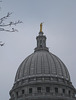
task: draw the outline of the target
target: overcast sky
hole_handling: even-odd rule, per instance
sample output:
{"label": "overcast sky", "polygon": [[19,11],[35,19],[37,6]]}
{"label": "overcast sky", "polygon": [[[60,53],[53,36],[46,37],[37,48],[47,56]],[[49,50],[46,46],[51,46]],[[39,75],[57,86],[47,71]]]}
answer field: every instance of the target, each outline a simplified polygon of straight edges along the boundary
{"label": "overcast sky", "polygon": [[34,48],[36,47],[36,36],[38,35],[40,28],[40,23],[43,22],[44,22],[43,27],[43,31],[47,38],[47,47],[49,47],[50,52],[51,52],[60,58],[64,63],[67,67],[69,71],[72,83],[73,83],[74,87],[76,87],[76,46],[76,0],[1,0],[4,2],[0,3],[1,8],[0,13],[0,19],[3,15],[4,17],[7,13],[8,12],[13,12],[13,13],[9,19],[8,22],[12,20],[16,22],[19,18],[22,22],[23,20],[23,24],[20,24],[15,27],[16,28],[20,31],[18,32],[12,33],[4,32],[0,32],[0,41],[2,41],[6,44],[2,47],[0,45],[0,100],[9,100],[9,92],[11,89],[13,85],[16,72],[21,62],[29,55],[34,52]]}

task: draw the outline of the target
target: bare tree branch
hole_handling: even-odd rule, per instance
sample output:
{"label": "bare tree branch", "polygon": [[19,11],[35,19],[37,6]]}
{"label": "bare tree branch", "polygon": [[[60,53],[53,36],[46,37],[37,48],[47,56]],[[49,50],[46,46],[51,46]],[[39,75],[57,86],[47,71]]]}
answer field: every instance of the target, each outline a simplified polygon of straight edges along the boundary
{"label": "bare tree branch", "polygon": [[[10,17],[12,13],[10,13],[8,12],[6,16],[0,18],[0,31],[13,32],[18,32],[18,30],[11,26],[17,26],[15,25],[19,24],[23,22],[19,20],[17,21],[11,21],[7,23],[8,22],[4,22],[8,19],[10,18],[8,17]],[[0,42],[0,46],[3,46],[4,44],[4,42],[3,44],[1,40]],[[0,1],[1,2],[3,1],[0,0]],[[1,8],[1,7],[0,6],[0,8]],[[9,29],[9,27],[10,27],[10,28]]]}
{"label": "bare tree branch", "polygon": [[4,31],[11,32],[18,32],[18,30],[13,28],[10,30],[2,28],[0,28],[0,31]]}
{"label": "bare tree branch", "polygon": [[[21,23],[23,22],[19,20],[14,22],[12,21],[8,22],[10,23],[5,23],[5,20],[9,19],[10,15],[11,17],[12,11],[11,13],[9,12],[8,11],[7,15],[1,18],[0,19],[0,31],[4,31],[11,32],[19,31],[17,30],[12,27],[10,31],[10,29],[8,30],[9,29],[5,29],[5,27],[10,26],[14,26],[15,24],[15,26],[20,23]],[[0,0],[0,1],[1,2],[3,1]]]}
{"label": "bare tree branch", "polygon": [[0,19],[0,24],[4,23],[2,22],[5,21],[6,18],[7,20],[8,16],[9,18],[12,13],[9,13],[8,11],[7,15],[1,18]]}
{"label": "bare tree branch", "polygon": [[7,18],[8,20],[8,16],[9,18],[12,13],[9,13],[8,11],[7,15],[1,18],[0,19],[0,27],[10,26],[20,24],[18,23],[22,23],[22,21],[18,20],[19,21],[12,22],[12,21],[8,23],[7,24],[3,23]]}

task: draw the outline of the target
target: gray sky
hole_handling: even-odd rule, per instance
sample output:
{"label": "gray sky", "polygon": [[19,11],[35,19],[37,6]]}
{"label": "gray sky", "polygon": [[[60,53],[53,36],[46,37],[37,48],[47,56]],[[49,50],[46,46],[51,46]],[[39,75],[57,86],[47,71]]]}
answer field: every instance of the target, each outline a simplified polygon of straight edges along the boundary
{"label": "gray sky", "polygon": [[47,38],[47,47],[49,47],[50,51],[51,52],[58,56],[64,63],[67,67],[69,71],[71,78],[72,84],[73,82],[74,87],[76,87],[76,77],[75,79],[76,73],[76,32],[76,0],[1,0],[4,2],[0,3],[0,4],[2,8],[0,11],[0,17],[1,17],[7,14],[7,12],[13,12],[13,13],[9,19],[8,22],[12,20],[16,20],[19,19],[23,21],[23,24],[19,24],[19,25],[14,28],[16,28],[20,31],[18,32],[12,33],[4,32],[0,32],[0,41],[6,42],[4,43],[6,44],[2,47],[0,47],[0,100],[8,100],[9,98],[9,92],[13,85],[16,72],[21,62],[29,55],[34,52],[34,48],[36,47],[36,36],[37,36],[39,32],[40,26],[39,26],[41,22],[44,22],[43,27],[43,31]]}

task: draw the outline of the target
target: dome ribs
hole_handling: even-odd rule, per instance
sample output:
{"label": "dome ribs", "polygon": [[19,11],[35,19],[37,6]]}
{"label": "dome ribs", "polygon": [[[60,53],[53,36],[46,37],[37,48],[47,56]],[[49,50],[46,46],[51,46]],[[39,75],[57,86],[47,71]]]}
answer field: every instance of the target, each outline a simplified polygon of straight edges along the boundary
{"label": "dome ribs", "polygon": [[16,82],[19,78],[18,74],[19,76],[19,69],[20,69],[19,67],[16,73],[15,80]]}
{"label": "dome ribs", "polygon": [[61,68],[62,77],[64,77],[62,65],[58,57],[54,55],[56,57]]}
{"label": "dome ribs", "polygon": [[28,57],[27,57],[25,62],[23,66],[24,66],[23,71],[23,77],[25,77],[27,73],[26,66],[26,64],[28,60],[31,55]]}
{"label": "dome ribs", "polygon": [[[28,66],[27,71],[29,73],[27,73],[29,77],[31,68],[32,60],[32,59],[34,55],[31,55],[28,60],[28,63],[27,68]],[[30,60],[29,61],[29,59],[30,59]]]}
{"label": "dome ribs", "polygon": [[34,73],[36,76],[37,70],[37,64],[38,56],[36,52],[34,58],[35,59],[34,62]]}
{"label": "dome ribs", "polygon": [[47,64],[46,68],[47,70],[45,74],[50,74],[50,71],[49,60],[46,52],[45,56]]}
{"label": "dome ribs", "polygon": [[42,74],[44,74],[44,57],[42,52],[41,62],[42,60],[41,64],[42,68]]}
{"label": "dome ribs", "polygon": [[45,75],[45,76],[48,75],[52,77],[53,76],[54,77],[58,77],[63,78],[70,81],[70,76],[68,71],[65,65],[64,64],[58,57],[51,53],[47,51],[41,50],[42,51],[37,51],[32,54],[25,59],[21,64],[17,71],[15,79],[15,83],[17,80],[23,79],[28,77],[32,77]]}
{"label": "dome ribs", "polygon": [[57,68],[56,66],[57,70],[57,75],[59,76],[63,76],[63,74],[62,70],[61,65],[58,60],[58,57],[54,55],[53,54],[54,60],[55,61]]}
{"label": "dome ribs", "polygon": [[23,78],[23,70],[25,61],[21,64],[22,68],[21,66],[19,70],[20,72],[19,73],[19,77],[20,79]]}
{"label": "dome ribs", "polygon": [[24,78],[25,77],[29,74],[29,70],[27,69],[29,69],[29,65],[30,63],[29,62],[32,55],[33,57],[33,54],[31,54],[25,62],[23,70],[24,74]]}
{"label": "dome ribs", "polygon": [[38,53],[38,57],[37,64],[37,74],[41,74],[41,53],[42,52]]}
{"label": "dome ribs", "polygon": [[33,55],[31,61],[30,62],[29,75],[35,75],[35,68],[36,70],[35,63],[37,58],[36,55],[37,54]]}
{"label": "dome ribs", "polygon": [[50,58],[53,58],[50,60],[52,65],[53,65],[52,68],[52,74],[57,75],[57,70],[55,62],[52,54],[50,52]]}
{"label": "dome ribs", "polygon": [[47,54],[47,58],[49,69],[50,76],[52,74],[52,70],[53,62],[52,64],[50,57],[51,59],[50,53],[48,56]]}
{"label": "dome ribs", "polygon": [[65,66],[66,76],[67,79],[71,81],[70,79],[70,75],[67,69],[67,68],[64,63],[62,61],[63,66]]}
{"label": "dome ribs", "polygon": [[17,77],[16,75],[15,79],[18,80],[22,77],[20,77],[21,73],[20,75],[22,66],[23,63],[21,63],[20,66],[17,71]]}
{"label": "dome ribs", "polygon": [[66,69],[65,71],[66,67],[67,66],[63,65],[62,61],[58,58],[59,61],[62,69],[63,75],[63,76],[66,80],[67,75],[66,74]]}
{"label": "dome ribs", "polygon": [[37,53],[36,60],[36,68],[35,66],[36,70],[35,71],[37,75],[37,71],[38,59],[38,55]]}

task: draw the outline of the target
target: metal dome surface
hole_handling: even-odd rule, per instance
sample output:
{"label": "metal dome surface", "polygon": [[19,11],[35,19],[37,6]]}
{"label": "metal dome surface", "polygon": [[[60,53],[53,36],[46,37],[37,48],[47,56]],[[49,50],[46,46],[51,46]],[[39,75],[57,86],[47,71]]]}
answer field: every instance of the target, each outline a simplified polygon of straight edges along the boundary
{"label": "metal dome surface", "polygon": [[33,50],[35,50],[34,53],[33,53],[26,58],[24,60],[20,65],[17,71],[15,78],[15,82],[11,90],[10,91],[10,96],[11,96],[10,100],[76,100],[75,93],[76,95],[76,90],[72,84],[72,82],[70,80],[70,76],[68,71],[64,63],[56,56],[50,52],[49,51],[48,47],[46,47],[46,37],[42,31],[42,22],[40,25],[40,30],[39,34],[36,38],[37,42],[37,47]]}
{"label": "metal dome surface", "polygon": [[40,76],[38,75],[44,76],[42,75],[47,76],[52,76],[66,79],[66,80],[70,81],[70,76],[68,71],[66,67],[62,61],[56,56],[48,51],[42,50],[38,51],[37,51],[32,54],[29,56],[22,62],[17,71],[15,79],[15,82],[22,79],[22,78],[26,78],[27,77],[28,78],[34,76]]}

